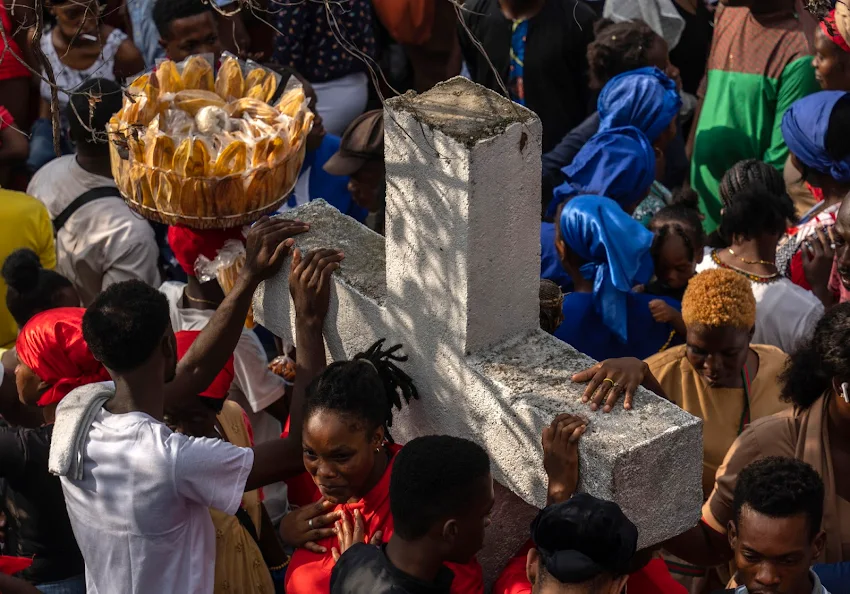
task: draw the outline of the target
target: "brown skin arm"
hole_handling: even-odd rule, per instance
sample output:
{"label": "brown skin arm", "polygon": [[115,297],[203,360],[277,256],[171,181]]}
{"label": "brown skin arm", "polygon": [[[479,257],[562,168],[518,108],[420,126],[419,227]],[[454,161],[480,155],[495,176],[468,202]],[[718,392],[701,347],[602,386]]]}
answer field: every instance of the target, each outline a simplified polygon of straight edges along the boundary
{"label": "brown skin arm", "polygon": [[39,590],[30,584],[18,578],[3,574],[0,574],[0,591],[3,594],[39,594]]}
{"label": "brown skin arm", "polygon": [[[29,148],[27,137],[16,130],[12,127],[8,127],[0,132],[0,162],[8,162],[27,158]],[[18,127],[17,122],[13,126]]]}
{"label": "brown skin arm", "polygon": [[145,69],[145,64],[144,59],[140,52],[133,42],[128,38],[121,43],[116,53],[114,71],[115,76],[120,80],[127,78],[140,73]]}
{"label": "brown skin arm", "polygon": [[0,414],[10,425],[19,427],[32,428],[40,427],[44,422],[44,417],[41,411],[37,408],[24,405],[19,399],[15,379],[14,372],[7,369],[0,369],[0,372],[4,373],[2,385],[0,385]]}
{"label": "brown skin arm", "polygon": [[286,563],[288,558],[276,535],[276,531],[269,515],[264,505],[261,505],[261,526],[258,544],[266,563],[271,567],[277,567]]}
{"label": "brown skin arm", "polygon": [[301,252],[296,250],[290,274],[290,289],[295,306],[296,318],[296,342],[298,350],[290,427],[290,432],[286,438],[262,443],[254,448],[254,463],[246,483],[246,491],[287,479],[304,471],[302,439],[303,411],[307,386],[324,370],[326,363],[322,327],[328,309],[332,272],[338,269],[343,256],[341,252],[331,249],[312,251],[302,258]]}
{"label": "brown skin arm", "polygon": [[711,567],[727,563],[734,557],[726,535],[717,532],[701,521],[697,525],[682,534],[667,541],[663,545],[665,549],[674,555],[690,563],[703,567]]}
{"label": "brown skin arm", "polygon": [[278,400],[277,400],[263,410],[284,425],[290,414],[289,397],[286,391],[285,391]]}
{"label": "brown skin arm", "polygon": [[174,379],[165,386],[165,402],[195,397],[209,385],[225,365],[237,345],[254,292],[260,282],[274,275],[280,268],[294,242],[292,237],[307,230],[308,226],[304,223],[279,219],[272,220],[264,218],[254,225],[247,237],[247,259],[234,287],[218,308],[207,325],[178,364]]}

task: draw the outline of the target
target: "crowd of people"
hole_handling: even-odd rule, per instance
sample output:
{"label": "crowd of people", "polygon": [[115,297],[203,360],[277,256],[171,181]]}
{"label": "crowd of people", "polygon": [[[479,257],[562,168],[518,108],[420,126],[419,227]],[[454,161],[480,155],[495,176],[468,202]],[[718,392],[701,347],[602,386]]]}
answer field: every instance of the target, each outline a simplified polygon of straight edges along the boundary
{"label": "crowd of people", "polygon": [[[850,10],[842,3],[790,0],[331,0],[281,3],[186,0],[0,0],[0,355],[0,593],[144,593],[437,594],[579,594],[850,593],[850,82]],[[295,243],[311,225],[277,215],[317,199],[383,234],[386,188],[382,98],[406,90],[422,91],[460,74],[536,112],[542,123],[541,185],[516,198],[540,205],[540,329],[599,362],[564,385],[564,408],[540,435],[548,502],[529,527],[527,542],[491,576],[477,563],[499,494],[481,436],[422,436],[402,445],[391,435],[393,415],[419,397],[401,346],[380,341],[346,361],[327,362],[323,337],[334,272],[345,265],[345,254],[334,246],[304,252]],[[276,212],[243,228],[205,229],[147,221],[126,206],[113,176],[107,127],[137,74],[199,54],[218,60],[225,51],[256,61],[302,88],[314,119],[297,183]],[[579,443],[593,416],[633,408],[641,386],[703,421],[702,514],[699,523],[672,539],[638,550],[639,531],[617,504],[580,491]],[[287,273],[295,313],[293,345],[252,321],[251,300],[261,281]],[[236,249],[245,258],[232,286],[224,286],[204,267]]]}

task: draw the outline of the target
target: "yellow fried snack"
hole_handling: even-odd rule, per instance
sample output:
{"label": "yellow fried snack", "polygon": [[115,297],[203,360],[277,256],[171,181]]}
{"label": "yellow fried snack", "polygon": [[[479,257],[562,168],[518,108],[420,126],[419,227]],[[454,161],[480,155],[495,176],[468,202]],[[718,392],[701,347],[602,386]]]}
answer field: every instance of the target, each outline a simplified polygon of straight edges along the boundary
{"label": "yellow fried snack", "polygon": [[132,91],[136,90],[140,91],[145,89],[150,83],[150,74],[147,73],[140,76],[133,81],[128,87],[128,91]]}
{"label": "yellow fried snack", "polygon": [[236,59],[232,58],[227,58],[223,63],[218,73],[215,83],[215,91],[226,101],[231,101],[242,97],[244,93],[244,81],[241,69]]}
{"label": "yellow fried snack", "polygon": [[284,160],[289,154],[290,146],[284,139],[278,136],[273,139],[269,146],[267,159],[266,159],[268,167],[272,168],[277,164]]}
{"label": "yellow fried snack", "polygon": [[306,99],[303,89],[299,87],[299,88],[292,89],[284,94],[279,101],[276,107],[282,113],[291,117],[295,117],[298,112],[302,109]]}
{"label": "yellow fried snack", "polygon": [[265,79],[270,76],[268,72],[262,68],[256,68],[251,70],[245,78],[245,88],[249,88],[253,87],[257,85],[262,85]]}
{"label": "yellow fried snack", "polygon": [[224,176],[241,173],[246,168],[247,160],[247,146],[243,141],[235,140],[229,144],[220,152],[213,169],[213,175],[218,176]]}
{"label": "yellow fried snack", "polygon": [[274,75],[270,74],[263,82],[262,86],[264,95],[263,100],[267,102],[271,101],[277,89],[278,83]]}
{"label": "yellow fried snack", "polygon": [[183,81],[178,71],[174,62],[170,60],[165,60],[157,66],[156,73],[159,89],[161,93],[175,93],[183,90]]}
{"label": "yellow fried snack", "polygon": [[255,168],[265,165],[269,152],[269,147],[272,142],[270,138],[261,138],[254,146],[252,151],[251,166]]}
{"label": "yellow fried snack", "polygon": [[265,100],[264,99],[264,93],[263,89],[261,85],[254,85],[248,89],[246,94],[246,98],[249,98],[261,101]]}
{"label": "yellow fried snack", "polygon": [[173,140],[168,136],[160,134],[156,136],[153,142],[148,144],[145,153],[145,162],[150,166],[170,170],[173,165],[173,160],[175,149]]}
{"label": "yellow fried snack", "polygon": [[279,112],[269,105],[261,100],[248,97],[244,97],[228,104],[226,108],[229,116],[233,118],[240,118],[246,113],[253,118],[269,123],[274,121],[278,117]]}
{"label": "yellow fried snack", "polygon": [[136,138],[131,135],[127,140],[132,161],[137,163],[141,163],[145,162],[145,146],[142,140]]}
{"label": "yellow fried snack", "polygon": [[215,82],[212,65],[207,60],[200,56],[195,55],[188,58],[184,66],[182,74],[182,81],[185,89],[213,91]]}
{"label": "yellow fried snack", "polygon": [[218,94],[211,91],[196,89],[186,89],[175,94],[173,102],[175,108],[185,111],[194,117],[202,108],[210,106],[224,107],[225,103]]}
{"label": "yellow fried snack", "polygon": [[187,177],[202,177],[206,176],[207,168],[210,158],[210,153],[205,143],[200,138],[185,138],[176,149],[173,159],[173,170],[180,175]]}

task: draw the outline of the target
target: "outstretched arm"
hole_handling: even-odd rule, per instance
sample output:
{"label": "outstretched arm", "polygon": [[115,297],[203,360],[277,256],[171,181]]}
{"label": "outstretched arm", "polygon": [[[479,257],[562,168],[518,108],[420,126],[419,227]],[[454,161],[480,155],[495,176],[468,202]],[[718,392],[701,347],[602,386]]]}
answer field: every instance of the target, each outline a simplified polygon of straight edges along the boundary
{"label": "outstretched arm", "polygon": [[297,249],[294,255],[289,279],[290,291],[294,302],[296,317],[296,343],[298,351],[290,421],[290,433],[286,438],[260,444],[254,448],[254,462],[245,487],[246,491],[287,479],[303,471],[302,438],[303,411],[307,386],[325,369],[325,352],[322,331],[322,326],[328,310],[332,272],[338,269],[344,256],[340,251],[332,249],[311,251],[304,258]]}
{"label": "outstretched arm", "polygon": [[178,364],[174,380],[166,384],[165,400],[171,400],[194,397],[207,388],[226,363],[237,345],[254,292],[260,282],[274,275],[280,268],[294,242],[293,236],[308,230],[308,224],[295,221],[263,218],[251,229],[247,237],[247,255],[246,262],[233,289],[218,308],[207,325]]}

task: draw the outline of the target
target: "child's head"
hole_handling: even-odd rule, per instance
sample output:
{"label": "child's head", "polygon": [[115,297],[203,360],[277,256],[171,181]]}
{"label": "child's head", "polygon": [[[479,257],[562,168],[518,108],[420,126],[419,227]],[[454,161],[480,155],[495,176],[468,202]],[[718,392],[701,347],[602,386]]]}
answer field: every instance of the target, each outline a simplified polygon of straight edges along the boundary
{"label": "child's head", "polygon": [[657,212],[649,224],[649,228],[655,235],[651,251],[655,266],[656,278],[665,286],[672,289],[683,289],[694,275],[696,266],[702,259],[705,240],[701,217],[698,207],[698,198],[694,190],[681,190],[674,195],[673,203]]}
{"label": "child's head", "polygon": [[559,286],[551,280],[541,278],[539,291],[540,307],[540,325],[543,330],[551,334],[553,334],[563,320],[563,313],[562,309],[563,299],[563,295]]}

